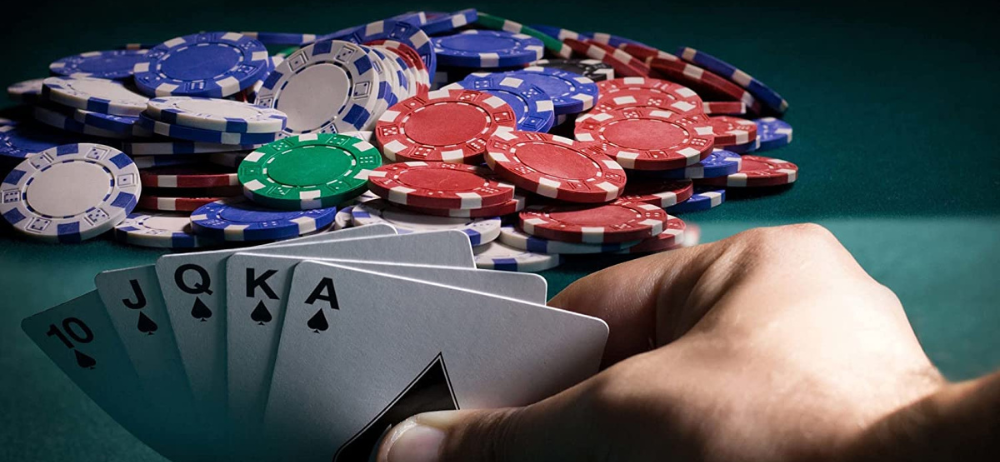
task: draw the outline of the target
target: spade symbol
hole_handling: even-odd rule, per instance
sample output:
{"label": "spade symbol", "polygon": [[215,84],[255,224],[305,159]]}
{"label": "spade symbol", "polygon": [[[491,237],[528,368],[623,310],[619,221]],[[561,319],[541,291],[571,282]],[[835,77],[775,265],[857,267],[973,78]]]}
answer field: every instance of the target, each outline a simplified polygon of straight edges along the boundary
{"label": "spade symbol", "polygon": [[151,335],[158,329],[158,325],[152,320],[140,311],[138,320],[137,327],[139,331],[146,334]]}
{"label": "spade symbol", "polygon": [[307,326],[312,329],[317,333],[327,330],[329,326],[321,308],[313,317],[311,317],[307,323]]}
{"label": "spade symbol", "polygon": [[200,299],[200,297],[196,297],[191,313],[193,317],[201,320],[201,322],[206,322],[206,320],[212,316],[212,312]]}
{"label": "spade symbol", "polygon": [[97,363],[95,359],[77,350],[74,350],[77,362],[79,367],[87,369],[94,369]]}
{"label": "spade symbol", "polygon": [[266,307],[263,301],[259,301],[257,305],[250,315],[251,319],[256,322],[260,325],[264,325],[272,320],[272,316]]}

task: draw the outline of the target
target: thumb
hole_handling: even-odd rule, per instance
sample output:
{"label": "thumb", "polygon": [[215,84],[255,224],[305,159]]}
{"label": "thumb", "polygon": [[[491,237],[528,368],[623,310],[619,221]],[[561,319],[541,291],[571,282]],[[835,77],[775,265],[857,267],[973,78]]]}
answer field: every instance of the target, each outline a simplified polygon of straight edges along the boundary
{"label": "thumb", "polygon": [[560,460],[585,460],[592,456],[599,435],[583,434],[593,427],[587,421],[590,417],[551,405],[550,401],[520,408],[429,412],[412,417],[395,426],[383,439],[376,460],[380,462],[441,462],[464,461],[502,462],[526,462]]}

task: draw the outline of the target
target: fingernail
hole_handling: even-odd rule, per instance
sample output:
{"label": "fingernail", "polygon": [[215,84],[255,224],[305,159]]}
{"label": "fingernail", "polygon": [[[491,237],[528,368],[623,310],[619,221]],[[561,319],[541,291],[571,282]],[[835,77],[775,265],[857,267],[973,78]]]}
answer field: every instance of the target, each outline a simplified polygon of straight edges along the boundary
{"label": "fingernail", "polygon": [[[386,462],[435,462],[439,460],[446,435],[444,431],[426,423],[434,424],[440,421],[440,416],[434,416],[427,420],[423,419],[427,414],[411,418],[399,424],[393,431],[388,440],[388,446],[386,457]],[[433,414],[446,414],[442,412]]]}

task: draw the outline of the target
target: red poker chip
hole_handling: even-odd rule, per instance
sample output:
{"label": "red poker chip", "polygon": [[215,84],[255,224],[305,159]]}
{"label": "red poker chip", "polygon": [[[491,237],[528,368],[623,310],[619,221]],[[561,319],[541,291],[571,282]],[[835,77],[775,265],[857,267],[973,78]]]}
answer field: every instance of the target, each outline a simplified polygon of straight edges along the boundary
{"label": "red poker chip", "polygon": [[482,160],[487,139],[499,129],[516,129],[517,117],[513,109],[500,98],[489,93],[467,90],[438,90],[406,99],[386,110],[375,125],[375,140],[387,158],[394,161],[408,160],[480,164]]}
{"label": "red poker chip", "polygon": [[698,184],[729,187],[755,187],[778,186],[793,183],[797,178],[798,167],[793,163],[779,159],[750,155],[742,155],[742,166],[739,172],[727,176],[698,180]]}
{"label": "red poker chip", "polygon": [[599,206],[531,206],[519,213],[519,226],[527,234],[549,239],[567,242],[576,242],[592,244],[617,243],[639,240],[659,235],[663,231],[668,215],[663,209],[649,204],[619,200]]}
{"label": "red poker chip", "polygon": [[672,206],[685,201],[693,195],[693,184],[692,180],[640,179],[630,179],[627,184],[620,200],[645,203],[664,208]]}
{"label": "red poker chip", "polygon": [[615,70],[615,75],[622,76],[648,76],[650,73],[642,68],[638,68],[620,60],[615,58],[603,48],[575,39],[567,37],[563,39],[563,43],[570,47],[575,53],[589,57],[600,61],[611,66]]}
{"label": "red poker chip", "polygon": [[711,115],[745,115],[747,110],[746,108],[746,104],[742,102],[726,101],[718,101],[714,102],[703,102],[703,113]]}
{"label": "red poker chip", "polygon": [[514,185],[497,181],[489,169],[473,165],[438,162],[407,162],[384,165],[370,172],[368,180],[370,191],[395,204],[420,207],[443,209],[477,209],[504,204],[513,198]]}
{"label": "red poker chip", "polygon": [[604,113],[588,113],[578,118],[575,129],[576,140],[599,143],[604,153],[611,157],[624,167],[637,170],[663,170],[683,168],[697,163],[709,155],[714,145],[714,131],[703,114],[687,117],[679,116],[667,110],[650,107],[634,107],[614,110]]}
{"label": "red poker chip", "polygon": [[136,206],[141,209],[157,211],[175,211],[192,212],[202,206],[220,200],[224,199],[224,197],[160,197],[143,194],[139,199]]}
{"label": "red poker chip", "polygon": [[715,135],[715,147],[721,147],[736,145],[744,145],[755,141],[757,137],[757,127],[755,122],[737,117],[725,116],[716,116],[708,118],[708,122],[713,128]]}
{"label": "red poker chip", "polygon": [[595,203],[611,201],[618,197],[626,183],[625,172],[619,164],[602,153],[600,146],[594,143],[581,143],[562,137],[544,133],[517,131],[498,131],[488,140],[486,162],[499,176],[521,188],[546,197],[572,202]]}
{"label": "red poker chip", "polygon": [[603,43],[598,42],[592,39],[586,39],[582,41],[587,45],[595,46],[603,50],[614,59],[638,70],[641,71],[643,76],[650,76],[650,68],[646,63],[639,59],[624,51]]}
{"label": "red poker chip", "polygon": [[499,205],[485,207],[477,209],[441,209],[411,206],[400,206],[400,208],[421,214],[446,217],[477,218],[483,218],[503,216],[512,214],[523,210],[526,204],[526,196],[515,195],[511,200]]}
{"label": "red poker chip", "polygon": [[704,96],[719,96],[724,99],[728,98],[745,103],[749,112],[760,115],[761,105],[749,92],[724,78],[702,68],[685,62],[675,56],[666,54],[670,57],[655,57],[650,60],[649,64],[654,71],[663,74],[667,79],[687,85]]}
{"label": "red poker chip", "polygon": [[619,48],[637,59],[641,60],[645,63],[647,63],[653,58],[659,57],[669,59],[669,57],[673,55],[655,48],[633,43],[623,43]]}
{"label": "red poker chip", "polygon": [[703,102],[696,92],[679,84],[659,79],[639,77],[627,77],[598,82],[599,94],[598,103],[592,112],[606,112],[627,107],[645,106],[663,108],[682,115],[701,113],[703,109]]}
{"label": "red poker chip", "polygon": [[687,231],[687,224],[682,220],[674,216],[668,215],[664,230],[657,236],[642,240],[640,243],[622,251],[622,253],[652,253],[670,250],[683,247],[684,236]]}
{"label": "red poker chip", "polygon": [[381,39],[365,43],[365,45],[380,45],[393,51],[405,62],[408,67],[415,70],[420,79],[417,83],[417,94],[425,94],[429,91],[430,79],[429,71],[419,53],[415,49],[408,45],[397,41]]}
{"label": "red poker chip", "polygon": [[154,167],[140,170],[140,180],[145,187],[177,188],[197,188],[235,186],[239,186],[238,174],[227,169],[213,164],[203,164],[201,165],[185,165]]}

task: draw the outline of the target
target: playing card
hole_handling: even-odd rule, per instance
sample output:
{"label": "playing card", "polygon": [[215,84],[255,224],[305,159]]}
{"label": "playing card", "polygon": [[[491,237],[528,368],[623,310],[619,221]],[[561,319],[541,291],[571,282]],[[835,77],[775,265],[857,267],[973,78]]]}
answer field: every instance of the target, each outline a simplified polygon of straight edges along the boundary
{"label": "playing card", "polygon": [[[253,441],[261,441],[255,433],[262,419],[279,339],[279,335],[292,268],[304,258],[320,260],[316,256],[333,255],[329,248],[306,257],[294,257],[241,252],[227,259],[228,353],[228,369],[230,420],[243,426],[245,443],[241,447],[250,448]],[[343,265],[460,287],[470,290],[491,293],[541,304],[546,302],[547,287],[544,278],[534,274],[468,269],[465,259],[456,257],[450,242],[430,239],[431,234],[413,234],[390,238],[372,238],[337,254],[345,258],[393,258],[396,263],[335,259],[322,259]],[[399,264],[405,262],[424,262],[457,267]]]}
{"label": "playing card", "polygon": [[[199,412],[204,420],[210,422],[203,431],[204,436],[218,447],[224,447],[227,402],[225,324],[225,292],[224,261],[231,255],[244,249],[227,249],[215,251],[168,255],[158,258],[155,267],[165,305],[186,375]],[[276,248],[286,245],[322,245],[339,240],[372,236],[394,234],[395,230],[388,226],[366,226],[327,233],[256,247],[255,249]]]}
{"label": "playing card", "polygon": [[100,407],[115,420],[151,448],[174,460],[191,460],[184,441],[156,418],[162,411],[162,406],[153,401],[147,400],[142,385],[96,291],[93,291],[23,320],[22,329],[69,378]]}
{"label": "playing card", "polygon": [[532,303],[333,264],[307,261],[294,268],[265,417],[271,460],[321,461],[365,460],[388,427],[413,413],[424,411],[525,405],[544,398],[582,381],[597,371],[608,332],[606,323],[597,319]]}

